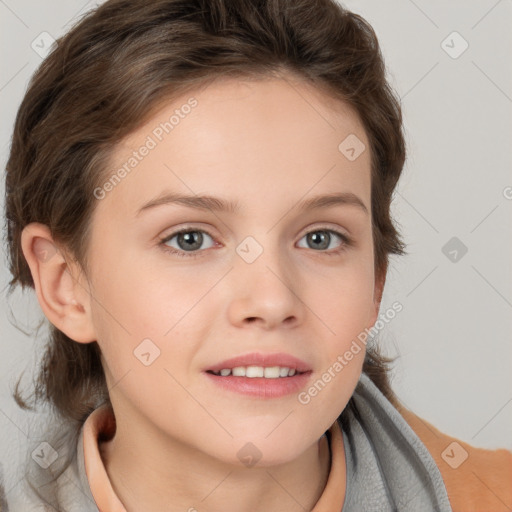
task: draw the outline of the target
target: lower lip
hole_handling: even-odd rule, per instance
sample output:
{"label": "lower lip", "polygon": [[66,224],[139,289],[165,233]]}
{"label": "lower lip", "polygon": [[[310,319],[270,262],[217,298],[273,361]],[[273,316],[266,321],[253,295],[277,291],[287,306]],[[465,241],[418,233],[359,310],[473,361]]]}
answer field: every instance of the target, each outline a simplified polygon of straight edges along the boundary
{"label": "lower lip", "polygon": [[241,394],[264,399],[277,398],[291,394],[296,393],[304,388],[311,375],[311,371],[300,374],[295,374],[294,376],[271,379],[257,377],[253,378],[234,376],[219,376],[208,372],[204,372],[214,383],[230,391],[236,392]]}

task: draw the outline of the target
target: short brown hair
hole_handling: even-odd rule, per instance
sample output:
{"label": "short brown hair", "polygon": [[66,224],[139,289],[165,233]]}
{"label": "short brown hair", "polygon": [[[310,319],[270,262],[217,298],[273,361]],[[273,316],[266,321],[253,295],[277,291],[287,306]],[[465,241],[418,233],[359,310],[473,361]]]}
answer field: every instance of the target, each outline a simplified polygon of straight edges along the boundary
{"label": "short brown hair", "polygon": [[[392,195],[403,168],[406,154],[400,103],[385,78],[385,65],[374,30],[362,17],[345,9],[333,0],[110,0],[87,14],[62,38],[34,75],[16,117],[6,176],[6,213],[10,268],[13,277],[8,286],[35,286],[21,249],[21,232],[30,221],[46,224],[57,242],[64,244],[82,268],[87,269],[87,254],[91,214],[95,205],[94,189],[104,181],[113,149],[121,139],[137,129],[159,105],[216,77],[269,76],[284,69],[351,105],[363,123],[370,144],[371,158],[371,207],[376,275],[386,275],[389,254],[405,254],[405,249],[390,214]],[[59,415],[80,425],[98,404],[109,399],[98,343],[83,344],[75,342],[51,325],[50,335],[35,387],[35,398],[47,401]],[[376,346],[368,346],[363,369],[389,399],[395,401],[388,378],[388,359],[381,356]],[[14,394],[19,407],[30,408],[18,392],[19,380]]]}

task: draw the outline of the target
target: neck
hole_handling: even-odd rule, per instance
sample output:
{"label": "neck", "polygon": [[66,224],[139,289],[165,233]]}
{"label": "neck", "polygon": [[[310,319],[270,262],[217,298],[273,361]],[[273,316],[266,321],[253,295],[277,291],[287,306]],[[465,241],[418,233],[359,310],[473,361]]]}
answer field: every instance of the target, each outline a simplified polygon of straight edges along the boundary
{"label": "neck", "polygon": [[[136,425],[130,424],[129,439],[118,425],[113,439],[102,443],[100,447],[103,461],[114,491],[125,507],[127,512],[143,511],[150,512],[194,512],[203,509],[231,512],[246,510],[256,512],[286,510],[290,512],[312,510],[326,486],[330,468],[330,457],[327,437],[323,436],[294,460],[283,464],[265,467],[243,467],[227,464],[200,451],[173,439],[156,435],[139,435]],[[344,485],[344,480],[336,485]]]}

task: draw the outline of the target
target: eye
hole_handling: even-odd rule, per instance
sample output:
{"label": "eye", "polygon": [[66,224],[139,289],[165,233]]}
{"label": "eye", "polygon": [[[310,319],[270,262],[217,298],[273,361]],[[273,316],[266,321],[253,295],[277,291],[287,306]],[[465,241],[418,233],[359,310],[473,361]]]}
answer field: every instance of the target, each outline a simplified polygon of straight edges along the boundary
{"label": "eye", "polygon": [[[311,231],[305,235],[306,242],[309,246],[320,250],[328,255],[336,255],[344,251],[350,246],[352,245],[352,240],[346,235],[335,230],[329,229],[316,229],[318,230]],[[342,241],[340,246],[328,252],[324,251],[330,247],[332,241],[337,238]]]}
{"label": "eye", "polygon": [[[190,228],[185,228],[171,234],[160,241],[163,250],[172,254],[182,257],[196,257],[201,255],[203,251],[201,249],[205,239],[205,235],[213,241],[213,236],[203,230]],[[344,234],[332,229],[323,228],[311,231],[304,236],[301,240],[305,238],[308,245],[316,251],[324,253],[331,256],[337,255],[346,250],[353,244],[352,239]],[[336,239],[341,240],[341,244],[335,249],[328,251],[332,241]],[[213,247],[215,243],[209,246]]]}
{"label": "eye", "polygon": [[[161,241],[161,244],[164,250],[173,254],[180,256],[189,256],[193,257],[197,256],[200,249],[204,241],[204,235],[213,240],[213,237],[203,230],[195,229],[185,228],[168,236]],[[174,238],[176,239],[173,245],[169,246],[168,243],[172,242]]]}

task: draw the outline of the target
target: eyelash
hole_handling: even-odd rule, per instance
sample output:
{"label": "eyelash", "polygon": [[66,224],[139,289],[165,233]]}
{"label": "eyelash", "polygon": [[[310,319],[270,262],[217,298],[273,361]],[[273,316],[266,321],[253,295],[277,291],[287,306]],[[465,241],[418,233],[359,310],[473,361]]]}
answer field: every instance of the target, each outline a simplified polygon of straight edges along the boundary
{"label": "eyelash", "polygon": [[[168,242],[176,236],[184,233],[197,232],[205,233],[214,240],[216,238],[207,231],[202,229],[190,228],[184,228],[171,234],[160,240],[160,245],[163,251],[180,257],[191,257],[193,258],[201,256],[204,250],[190,251],[190,252],[179,250],[179,251],[166,245],[166,242]],[[306,233],[304,236],[313,233],[323,231],[336,234],[342,241],[344,243],[337,249],[329,251],[314,251],[330,256],[336,256],[341,254],[353,245],[353,240],[345,234],[333,229],[320,227]]]}

